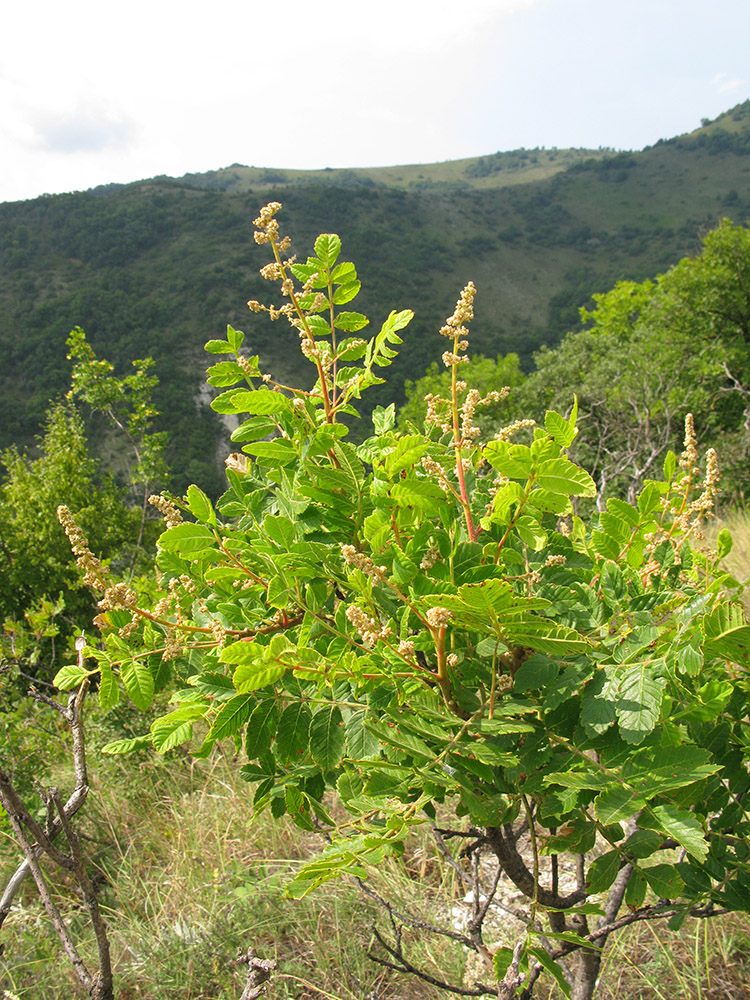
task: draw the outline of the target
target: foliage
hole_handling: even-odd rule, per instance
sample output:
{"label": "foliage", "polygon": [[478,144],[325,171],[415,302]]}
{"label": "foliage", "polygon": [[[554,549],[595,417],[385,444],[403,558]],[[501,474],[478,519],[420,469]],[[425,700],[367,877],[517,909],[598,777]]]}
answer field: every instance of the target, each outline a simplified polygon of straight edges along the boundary
{"label": "foliage", "polygon": [[[221,359],[208,370],[218,412],[246,417],[232,436],[243,445],[228,472],[230,487],[215,507],[197,485],[169,513],[157,560],[164,590],[156,605],[146,608],[126,585],[109,583],[62,510],[77,553],[99,591],[104,644],[88,649],[92,667],[63,667],[55,683],[69,689],[98,673],[100,705],[111,708],[124,693],[143,710],[172,675],[174,709],[153,721],[148,734],[108,745],[111,754],[151,745],[161,753],[189,743],[204,757],[219,740],[231,740],[248,755],[241,774],[255,784],[254,807],[329,833],[327,850],[297,873],[287,891],[297,898],[344,874],[366,883],[372,869],[402,854],[408,833],[431,817],[454,817],[449,836],[470,838],[462,853],[498,873],[482,906],[476,882],[474,915],[464,935],[423,924],[474,952],[479,963],[466,995],[529,996],[544,971],[574,1000],[592,997],[606,938],[622,924],[664,916],[675,929],[687,916],[750,908],[746,765],[750,624],[724,590],[739,587],[719,566],[732,541],[724,532],[712,556],[693,548],[703,514],[713,506],[718,472],[713,451],[700,474],[692,432],[681,459],[668,452],[662,480],[648,480],[632,504],[613,498],[587,522],[573,513],[578,500],[596,494],[594,480],[567,456],[577,433],[575,405],[567,419],[550,410],[528,446],[501,439],[480,446],[473,420],[479,392],[459,404],[458,392],[475,292],[470,283],[443,329],[451,387],[442,412],[422,433],[396,431],[393,408],[374,410],[372,436],[355,448],[339,420],[395,357],[410,312],[392,313],[369,342],[357,336],[368,320],[349,306],[360,290],[355,265],[340,260],[340,238],[322,234],[305,264],[283,259],[289,240],[280,237],[274,202],[256,219],[256,242],[269,245],[274,259],[261,273],[280,284],[284,304],[267,310],[289,321],[317,378],[311,389],[293,389],[263,375],[234,327],[205,347]],[[526,899],[525,922],[515,945],[490,940],[485,917],[502,873]],[[396,936],[379,936],[382,964],[426,978],[412,960],[392,908],[384,901]],[[569,891],[559,885],[559,864],[570,855],[577,875]],[[325,793],[335,787],[347,820],[333,816]]]}
{"label": "foliage", "polygon": [[[38,627],[29,619],[30,630],[41,642],[31,641],[23,654],[26,667],[43,673],[48,667],[37,659],[55,659],[54,643],[56,634],[62,633],[62,648],[75,629],[90,621],[93,605],[90,593],[80,584],[80,575],[71,556],[70,546],[55,514],[59,503],[67,503],[88,535],[92,547],[101,558],[111,558],[134,532],[133,518],[124,505],[121,491],[108,477],[100,478],[95,461],[89,456],[82,418],[71,402],[58,402],[51,408],[39,444],[39,455],[34,459],[12,447],[1,456],[7,475],[0,488],[0,544],[3,556],[3,571],[0,575],[0,618],[6,621],[6,636],[8,643],[25,619],[39,612],[46,598],[48,606],[47,625]],[[14,658],[19,644],[27,641],[17,634],[8,653]],[[59,604],[54,610],[50,602]]]}
{"label": "foliage", "polygon": [[728,490],[741,498],[747,489],[750,448],[750,280],[750,230],[725,220],[705,237],[701,255],[684,259],[653,281],[619,283],[608,293],[594,296],[595,309],[581,311],[584,328],[569,334],[557,348],[540,351],[535,357],[537,368],[520,393],[528,407],[567,406],[572,391],[579,399],[581,432],[575,443],[575,454],[596,479],[600,506],[607,495],[627,495],[631,503],[647,477],[652,476],[669,448],[678,449],[685,416],[691,411],[709,443],[719,445],[727,459],[724,475]]}

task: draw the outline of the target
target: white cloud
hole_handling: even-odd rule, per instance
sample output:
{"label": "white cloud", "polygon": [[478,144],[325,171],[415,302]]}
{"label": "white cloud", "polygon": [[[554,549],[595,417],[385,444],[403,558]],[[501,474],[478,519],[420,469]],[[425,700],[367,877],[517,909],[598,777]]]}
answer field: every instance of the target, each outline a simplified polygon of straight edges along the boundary
{"label": "white cloud", "polygon": [[734,78],[724,72],[717,73],[711,82],[719,93],[728,92],[746,86],[746,80],[739,78]]}

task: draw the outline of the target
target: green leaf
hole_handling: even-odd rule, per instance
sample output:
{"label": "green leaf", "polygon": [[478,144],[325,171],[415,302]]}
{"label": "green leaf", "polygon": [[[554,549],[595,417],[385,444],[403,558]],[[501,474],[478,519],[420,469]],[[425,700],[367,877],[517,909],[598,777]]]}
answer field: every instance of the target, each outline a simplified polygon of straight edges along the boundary
{"label": "green leaf", "polygon": [[596,486],[590,475],[570,461],[567,457],[563,456],[542,461],[536,470],[535,479],[539,486],[554,493],[558,493],[568,496],[575,496],[592,497],[596,496]]}
{"label": "green leaf", "polygon": [[277,707],[274,699],[270,698],[257,703],[251,711],[248,722],[245,740],[245,749],[249,760],[255,760],[265,755],[271,747],[277,723]]}
{"label": "green leaf", "polygon": [[425,479],[410,478],[395,483],[391,489],[390,495],[401,507],[411,507],[428,512],[436,512],[440,503],[445,501],[445,494],[438,484]]}
{"label": "green leaf", "polygon": [[264,388],[256,390],[238,390],[233,393],[231,399],[234,409],[230,412],[238,413],[245,412],[257,415],[267,415],[285,413],[290,412],[291,404],[289,398],[280,392]]}
{"label": "green leaf", "polygon": [[197,719],[202,717],[205,711],[205,706],[194,706],[190,705],[179,709],[154,721],[151,726],[152,743],[157,751],[162,754],[175,747],[189,741],[192,736],[192,723]]}
{"label": "green leaf", "polygon": [[560,990],[566,998],[571,998],[571,988],[562,969],[557,962],[554,961],[543,947],[530,947],[527,952],[536,958],[545,970],[551,974],[556,981]]}
{"label": "green leaf", "polygon": [[334,304],[341,305],[348,303],[356,297],[361,288],[361,284],[358,280],[345,284],[343,284],[335,290],[333,297]]}
{"label": "green leaf", "polygon": [[227,340],[236,354],[240,349],[244,341],[244,332],[236,330],[229,324],[227,327]]}
{"label": "green leaf", "polygon": [[622,739],[631,744],[639,744],[654,728],[659,718],[666,683],[666,679],[655,675],[654,665],[645,661],[630,665],[620,679],[620,684],[615,709]]}
{"label": "green leaf", "polygon": [[344,748],[345,736],[340,709],[334,705],[326,705],[313,715],[310,726],[310,750],[314,760],[325,772],[334,769],[340,762]]}
{"label": "green leaf", "polygon": [[215,339],[207,341],[203,349],[208,353],[217,354],[235,353],[234,348],[226,341]]}
{"label": "green leaf", "polygon": [[207,381],[209,385],[222,388],[232,387],[245,379],[245,373],[242,367],[235,362],[224,361],[211,366],[207,371]]}
{"label": "green leaf", "polygon": [[295,761],[301,753],[307,749],[310,723],[312,716],[309,708],[303,702],[294,702],[285,708],[279,720],[276,735],[276,746],[280,758],[285,761]]}
{"label": "green leaf", "polygon": [[101,709],[105,712],[116,705],[119,701],[120,693],[116,677],[108,664],[103,661],[100,665],[99,702]]}
{"label": "green leaf", "polygon": [[670,864],[662,863],[641,870],[650,888],[660,899],[673,900],[678,899],[683,892],[685,887],[684,883],[676,869]]}
{"label": "green leaf", "polygon": [[722,657],[744,666],[750,665],[750,627],[740,604],[723,603],[703,619],[703,628],[706,640],[704,644],[704,654],[706,658]]}
{"label": "green leaf", "polygon": [[298,457],[293,440],[278,438],[270,441],[260,441],[243,447],[243,451],[256,457],[258,464],[272,467],[278,465],[285,466],[296,462]]}
{"label": "green leaf", "polygon": [[337,234],[321,234],[316,240],[314,246],[317,257],[329,268],[333,268],[341,250],[341,241]]}
{"label": "green leaf", "polygon": [[611,666],[606,666],[597,671],[592,680],[586,687],[581,701],[581,722],[588,736],[599,735],[607,730],[615,721],[615,705],[619,691],[619,680],[615,668]]}
{"label": "green leaf", "polygon": [[185,556],[192,555],[206,550],[214,546],[216,541],[214,533],[211,529],[201,524],[187,523],[182,523],[169,528],[163,532],[159,539],[160,548]]}
{"label": "green leaf", "polygon": [[84,667],[82,667],[77,664],[62,666],[53,679],[53,685],[62,691],[67,691],[79,686],[89,675],[89,671]]}
{"label": "green leaf", "polygon": [[154,681],[153,676],[147,665],[139,660],[132,660],[123,664],[120,669],[121,676],[128,696],[135,706],[144,711],[149,708],[154,695]]}
{"label": "green leaf", "polygon": [[723,527],[719,532],[716,545],[717,559],[721,560],[727,556],[731,551],[733,546],[733,539],[729,530]]}
{"label": "green leaf", "polygon": [[559,446],[562,450],[570,447],[577,433],[575,425],[576,412],[572,414],[572,423],[556,412],[548,410],[546,411],[544,423],[547,431]]}
{"label": "green leaf", "polygon": [[605,825],[626,821],[639,812],[645,806],[649,794],[637,792],[623,785],[619,785],[602,792],[597,798],[595,804],[597,818]]}
{"label": "green leaf", "polygon": [[208,734],[208,739],[221,740],[231,736],[238,731],[249,717],[253,701],[251,694],[239,694],[225,703],[218,713]]}
{"label": "green leaf", "polygon": [[486,445],[483,455],[495,470],[510,479],[526,479],[531,475],[535,464],[528,446],[501,441],[492,441]]}
{"label": "green leaf", "polygon": [[693,814],[670,804],[651,807],[641,818],[641,825],[651,825],[651,817],[665,834],[678,842],[688,853],[699,861],[704,861],[708,855],[709,845],[706,839],[701,825]]}
{"label": "green leaf", "polygon": [[287,668],[278,664],[269,664],[265,659],[252,662],[241,663],[234,672],[232,680],[237,691],[242,694],[256,691],[276,683],[284,674]]}
{"label": "green leaf", "polygon": [[608,560],[601,565],[600,574],[600,583],[603,595],[610,607],[615,607],[626,599],[628,594],[627,587],[621,568],[614,561]]}
{"label": "green leaf", "polygon": [[539,551],[544,547],[547,542],[547,534],[536,519],[527,515],[517,518],[514,526],[515,530],[522,541],[534,551]]}
{"label": "green leaf", "polygon": [[387,433],[395,427],[395,404],[391,403],[386,407],[377,406],[373,411],[372,416],[374,431],[377,436],[381,436]]}
{"label": "green leaf", "polygon": [[514,677],[514,691],[521,692],[532,690],[542,690],[552,683],[559,671],[558,665],[542,653],[536,653],[521,664]]}
{"label": "green leaf", "polygon": [[619,852],[612,850],[595,859],[589,867],[586,878],[586,887],[591,896],[605,891],[611,887],[619,871],[621,860]]}
{"label": "green leaf", "polygon": [[150,735],[143,735],[138,737],[127,739],[121,739],[110,742],[102,747],[102,752],[113,755],[122,754],[127,754],[137,749],[152,745]]}
{"label": "green leaf", "polygon": [[198,521],[212,524],[216,524],[216,516],[211,503],[206,494],[198,487],[194,485],[190,485],[187,489],[186,497],[190,511]]}
{"label": "green leaf", "polygon": [[376,755],[379,749],[379,742],[375,735],[365,725],[366,711],[362,709],[351,712],[345,722],[346,746],[346,757],[358,761]]}
{"label": "green leaf", "polygon": [[344,311],[336,315],[334,324],[336,328],[344,332],[356,332],[362,329],[370,323],[367,317],[357,312],[350,312]]}

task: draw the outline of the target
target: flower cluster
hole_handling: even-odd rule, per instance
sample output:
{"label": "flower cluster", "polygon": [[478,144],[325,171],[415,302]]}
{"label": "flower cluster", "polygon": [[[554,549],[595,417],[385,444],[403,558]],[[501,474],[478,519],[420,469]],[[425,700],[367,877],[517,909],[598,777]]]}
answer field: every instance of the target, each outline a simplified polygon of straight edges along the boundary
{"label": "flower cluster", "polygon": [[445,627],[452,617],[452,612],[448,609],[437,606],[429,609],[426,613],[425,617],[428,624],[431,628],[436,629]]}
{"label": "flower cluster", "polygon": [[153,506],[157,508],[165,519],[166,527],[170,528],[182,523],[183,519],[179,511],[171,499],[163,495],[152,495],[148,498],[148,502]]}
{"label": "flower cluster", "polygon": [[444,365],[449,368],[469,361],[468,355],[461,353],[468,349],[468,329],[466,325],[473,319],[473,299],[476,293],[476,289],[473,282],[469,282],[462,291],[453,314],[447,319],[445,325],[440,329],[440,334],[454,340],[454,350],[444,352],[442,358]]}
{"label": "flower cluster", "polygon": [[105,591],[107,586],[104,569],[99,559],[90,551],[87,538],[74,519],[68,507],[60,504],[57,509],[57,516],[70,542],[73,552],[77,557],[76,561],[77,565],[83,572],[83,584],[94,590]]}
{"label": "flower cluster", "polygon": [[388,569],[384,566],[376,566],[371,558],[362,553],[358,552],[355,547],[349,544],[341,545],[341,552],[344,559],[347,564],[362,571],[366,575],[376,580],[380,580],[384,579]]}
{"label": "flower cluster", "polygon": [[380,625],[360,608],[355,605],[349,605],[346,609],[345,614],[347,619],[357,630],[361,635],[364,645],[370,648],[380,639],[386,639],[391,631],[389,624]]}
{"label": "flower cluster", "polygon": [[281,252],[285,252],[291,243],[290,238],[286,236],[280,239],[278,222],[274,217],[282,207],[279,202],[272,202],[261,208],[259,216],[252,222],[256,228],[254,235],[255,242],[260,245],[270,242],[276,243]]}

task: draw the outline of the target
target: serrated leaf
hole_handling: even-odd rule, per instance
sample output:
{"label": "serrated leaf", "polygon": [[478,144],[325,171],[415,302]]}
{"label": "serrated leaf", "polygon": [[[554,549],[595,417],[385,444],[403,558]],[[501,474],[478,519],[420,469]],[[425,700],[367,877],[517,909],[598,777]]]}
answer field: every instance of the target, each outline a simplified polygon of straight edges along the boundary
{"label": "serrated leaf", "polygon": [[198,521],[212,524],[216,524],[216,517],[211,503],[208,497],[200,488],[195,485],[188,486],[186,496],[189,510]]}
{"label": "serrated leaf", "polygon": [[610,607],[614,608],[628,597],[627,586],[621,568],[613,560],[606,560],[600,567],[600,586],[605,599]]}
{"label": "serrated leaf", "polygon": [[206,380],[209,385],[220,388],[226,388],[234,386],[245,380],[245,373],[242,367],[235,362],[224,361],[216,364],[207,369],[206,376]]}
{"label": "serrated leaf", "polygon": [[706,639],[704,646],[705,657],[722,657],[742,665],[750,665],[750,625],[747,621],[743,608],[737,604],[723,603],[703,619],[703,628]]}
{"label": "serrated leaf", "polygon": [[216,339],[212,339],[205,343],[204,348],[205,351],[212,354],[235,353],[234,348],[226,341]]}
{"label": "serrated leaf", "polygon": [[566,998],[571,998],[571,988],[565,976],[563,969],[553,960],[545,949],[541,947],[530,947],[527,952],[537,959],[544,969],[551,974],[556,981],[560,990]]}
{"label": "serrated leaf", "polygon": [[144,711],[150,706],[154,692],[154,680],[151,672],[147,665],[138,660],[131,660],[121,665],[120,673],[128,696],[135,706]]}
{"label": "serrated leaf", "polygon": [[612,850],[607,852],[594,860],[588,870],[586,877],[586,886],[589,894],[594,895],[605,891],[611,887],[620,869],[621,859],[617,851]]}
{"label": "serrated leaf", "polygon": [[684,890],[685,886],[679,874],[673,866],[668,864],[657,864],[641,870],[650,888],[661,899],[673,900],[678,899]]}
{"label": "serrated leaf", "polygon": [[597,671],[591,682],[584,691],[581,704],[581,722],[588,736],[596,736],[606,731],[615,722],[615,703],[617,699],[619,688],[619,680],[615,668],[607,666]]}
{"label": "serrated leaf", "polygon": [[368,318],[362,314],[355,312],[344,311],[337,314],[334,323],[335,327],[341,331],[350,333],[359,331],[369,324]]}
{"label": "serrated leaf", "polygon": [[135,738],[115,740],[102,747],[102,752],[108,754],[126,754],[138,749],[151,745],[151,740],[150,735],[143,735]]}
{"label": "serrated leaf", "polygon": [[344,748],[345,736],[340,709],[333,705],[326,705],[313,715],[310,726],[310,751],[317,764],[325,771],[334,769],[340,762]]}
{"label": "serrated leaf", "polygon": [[253,701],[252,694],[239,694],[225,703],[220,710],[215,719],[208,734],[208,738],[215,740],[225,739],[238,731],[249,717]]}
{"label": "serrated leaf", "polygon": [[361,760],[377,754],[380,745],[378,739],[365,725],[366,711],[362,709],[351,712],[345,722],[346,748],[346,756],[354,760]]}
{"label": "serrated leaf", "polygon": [[307,748],[309,736],[309,729],[312,716],[309,707],[301,702],[295,702],[285,708],[279,720],[276,732],[276,748],[281,759],[285,761],[294,761]]}
{"label": "serrated leaf", "polygon": [[211,529],[201,524],[187,523],[182,523],[169,528],[159,537],[159,546],[167,551],[174,552],[180,555],[193,555],[211,548],[215,545],[215,536]]}
{"label": "serrated leaf", "polygon": [[648,798],[648,794],[635,791],[627,786],[618,785],[603,792],[596,798],[595,805],[597,818],[605,825],[622,822],[629,819],[643,808]]}
{"label": "serrated leaf", "polygon": [[239,693],[243,694],[255,691],[276,683],[286,672],[286,666],[267,662],[263,660],[257,660],[253,662],[241,663],[235,670],[232,678],[234,686]]}
{"label": "serrated leaf", "polygon": [[67,691],[79,686],[89,675],[89,671],[84,667],[82,667],[77,664],[62,666],[53,679],[53,685],[62,691]]}
{"label": "serrated leaf", "polygon": [[321,234],[316,240],[314,246],[317,257],[329,268],[333,268],[341,250],[341,241],[338,235],[334,234]]}
{"label": "serrated leaf", "polygon": [[108,663],[103,662],[100,664],[99,701],[101,709],[105,712],[116,705],[119,701],[120,695],[119,686],[116,678]]}
{"label": "serrated leaf", "polygon": [[575,425],[575,412],[572,416],[572,423],[556,412],[548,410],[545,415],[545,428],[550,435],[562,449],[568,448],[572,443],[577,433]]}
{"label": "serrated leaf", "polygon": [[731,551],[733,546],[733,539],[731,533],[728,529],[724,528],[719,531],[716,545],[717,559],[721,560],[727,556]]}
{"label": "serrated leaf", "polygon": [[355,281],[340,285],[335,291],[333,297],[334,304],[339,305],[345,304],[353,300],[357,295],[361,288],[361,282]]}
{"label": "serrated leaf", "polygon": [[264,388],[256,390],[236,390],[232,396],[232,403],[235,408],[233,412],[237,413],[244,412],[256,415],[269,415],[289,412],[291,408],[291,402],[283,393]]}
{"label": "serrated leaf", "polygon": [[621,677],[615,710],[622,738],[629,744],[639,744],[654,728],[659,718],[666,683],[666,679],[655,675],[654,665],[644,661],[629,666]]}
{"label": "serrated leaf", "polygon": [[163,754],[171,749],[188,741],[192,736],[192,723],[204,714],[205,707],[199,706],[186,706],[155,720],[151,726],[152,744],[158,752]]}
{"label": "serrated leaf", "polygon": [[592,497],[596,496],[596,486],[591,476],[564,456],[543,460],[535,471],[535,480],[541,487],[554,493],[560,493],[566,496],[575,496]]}
{"label": "serrated leaf", "polygon": [[642,818],[642,825],[646,825],[646,818],[655,820],[659,828],[668,836],[675,840],[692,856],[701,862],[705,860],[708,855],[709,846],[700,823],[693,814],[670,804],[651,807]]}
{"label": "serrated leaf", "polygon": [[276,702],[272,699],[267,699],[258,703],[252,709],[248,721],[245,740],[245,749],[249,759],[254,760],[262,757],[270,750],[276,727],[277,711]]}

